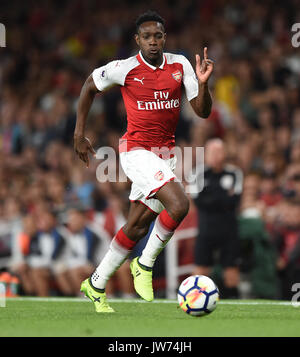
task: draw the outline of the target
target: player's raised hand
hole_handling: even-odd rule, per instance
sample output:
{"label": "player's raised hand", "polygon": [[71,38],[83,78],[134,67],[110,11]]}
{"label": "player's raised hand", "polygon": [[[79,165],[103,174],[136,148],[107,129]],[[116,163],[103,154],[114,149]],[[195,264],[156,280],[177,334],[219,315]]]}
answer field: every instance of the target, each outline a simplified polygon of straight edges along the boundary
{"label": "player's raised hand", "polygon": [[96,154],[96,153],[91,144],[89,139],[88,138],[83,136],[78,136],[80,137],[75,136],[74,139],[74,149],[76,153],[79,157],[86,165],[88,168],[89,166],[89,158],[88,154],[91,153],[92,153],[95,158]]}
{"label": "player's raised hand", "polygon": [[213,70],[214,62],[211,60],[207,58],[207,47],[205,47],[204,50],[204,57],[202,61],[202,62],[199,54],[196,54],[196,74],[198,78],[198,80],[202,83],[206,83],[208,80]]}

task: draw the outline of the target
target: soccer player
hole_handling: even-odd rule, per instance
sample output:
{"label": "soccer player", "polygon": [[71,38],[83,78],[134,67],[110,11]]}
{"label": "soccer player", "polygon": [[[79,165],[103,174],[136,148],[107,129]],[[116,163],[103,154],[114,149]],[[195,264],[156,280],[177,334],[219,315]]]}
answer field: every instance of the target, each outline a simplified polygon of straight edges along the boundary
{"label": "soccer player", "polygon": [[113,312],[106,299],[105,286],[110,277],[126,259],[137,242],[147,234],[152,221],[156,220],[150,236],[141,256],[133,259],[130,266],[136,292],[147,301],[153,301],[152,269],[157,256],[165,246],[189,210],[189,202],[181,184],[176,178],[173,172],[176,162],[176,157],[172,155],[172,150],[175,146],[174,134],[179,117],[182,87],[184,87],[187,98],[198,116],[205,118],[210,114],[212,102],[208,87],[208,80],[213,70],[213,61],[207,58],[207,48],[204,48],[204,57],[201,62],[200,55],[196,54],[196,75],[190,62],[183,56],[163,52],[166,39],[164,21],[156,12],[148,11],[137,18],[135,40],[140,50],[138,54],[127,59],[113,61],[93,71],[82,87],[78,104],[76,125],[74,135],[74,149],[78,156],[88,166],[90,153],[96,154],[89,141],[85,136],[85,127],[86,119],[96,93],[102,92],[115,85],[120,86],[127,113],[127,131],[120,141],[120,159],[123,170],[132,182],[131,192],[129,198],[131,202],[127,223],[118,231],[102,261],[91,276],[82,283],[81,289],[94,303],[97,312]]}

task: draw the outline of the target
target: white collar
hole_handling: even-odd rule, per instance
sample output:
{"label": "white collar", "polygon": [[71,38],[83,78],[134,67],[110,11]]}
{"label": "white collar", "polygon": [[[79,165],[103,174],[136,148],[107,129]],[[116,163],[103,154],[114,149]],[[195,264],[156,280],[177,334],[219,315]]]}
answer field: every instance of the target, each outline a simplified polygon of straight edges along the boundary
{"label": "white collar", "polygon": [[[139,53],[139,54],[143,62],[153,70],[156,70],[157,68],[158,67],[154,66],[148,63],[144,58],[140,50]],[[165,57],[163,53],[163,61],[162,63],[158,68],[162,69],[163,69],[165,62]]]}

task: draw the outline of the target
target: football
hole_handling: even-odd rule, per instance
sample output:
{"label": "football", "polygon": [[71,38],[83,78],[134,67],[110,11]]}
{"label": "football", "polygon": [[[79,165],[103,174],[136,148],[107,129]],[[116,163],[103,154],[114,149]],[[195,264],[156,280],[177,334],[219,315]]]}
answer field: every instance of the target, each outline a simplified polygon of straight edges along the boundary
{"label": "football", "polygon": [[219,298],[219,291],[213,280],[206,276],[202,275],[194,275],[188,277],[181,283],[177,293],[178,301],[179,305],[183,311],[190,315],[197,316],[203,316],[208,314],[215,310],[217,306],[217,302]]}

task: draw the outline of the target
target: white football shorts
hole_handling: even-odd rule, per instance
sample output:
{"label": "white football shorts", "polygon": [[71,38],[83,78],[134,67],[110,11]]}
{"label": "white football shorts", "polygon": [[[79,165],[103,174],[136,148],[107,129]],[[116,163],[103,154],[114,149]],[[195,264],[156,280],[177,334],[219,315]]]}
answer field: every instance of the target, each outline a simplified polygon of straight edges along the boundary
{"label": "white football shorts", "polygon": [[127,177],[132,181],[131,191],[129,197],[130,201],[140,201],[153,211],[159,214],[164,208],[161,202],[153,197],[158,190],[169,181],[176,179],[174,172],[176,165],[176,156],[166,160],[162,159],[154,153],[148,150],[140,149],[126,152],[120,152],[120,160],[122,168]]}

